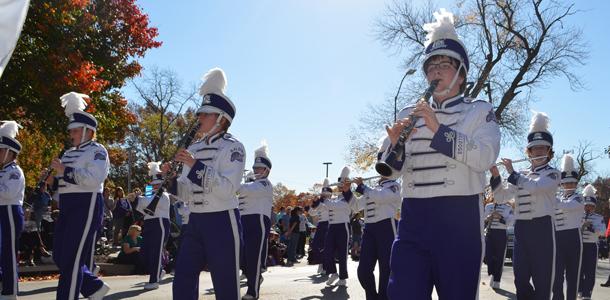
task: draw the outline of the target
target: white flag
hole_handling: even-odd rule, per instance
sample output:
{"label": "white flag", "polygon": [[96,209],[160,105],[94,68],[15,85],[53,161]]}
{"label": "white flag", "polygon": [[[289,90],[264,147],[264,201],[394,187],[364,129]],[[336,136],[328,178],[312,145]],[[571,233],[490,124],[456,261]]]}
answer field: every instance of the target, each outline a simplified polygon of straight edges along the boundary
{"label": "white flag", "polygon": [[6,66],[15,47],[26,17],[29,4],[29,0],[0,0],[0,76],[1,76]]}

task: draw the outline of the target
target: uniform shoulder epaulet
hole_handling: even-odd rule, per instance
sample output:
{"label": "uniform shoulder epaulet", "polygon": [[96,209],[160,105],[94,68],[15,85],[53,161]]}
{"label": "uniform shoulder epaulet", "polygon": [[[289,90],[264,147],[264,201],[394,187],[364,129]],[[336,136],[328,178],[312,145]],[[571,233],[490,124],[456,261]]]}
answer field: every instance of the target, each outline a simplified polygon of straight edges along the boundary
{"label": "uniform shoulder epaulet", "polygon": [[225,140],[232,142],[238,142],[238,141],[234,136],[229,133],[225,133],[224,135],[223,133],[222,139]]}
{"label": "uniform shoulder epaulet", "polygon": [[463,100],[463,102],[468,104],[477,103],[489,103],[485,100],[479,99],[468,97],[464,97]]}
{"label": "uniform shoulder epaulet", "polygon": [[93,141],[91,144],[92,147],[103,148],[104,148],[104,146],[96,141]]}

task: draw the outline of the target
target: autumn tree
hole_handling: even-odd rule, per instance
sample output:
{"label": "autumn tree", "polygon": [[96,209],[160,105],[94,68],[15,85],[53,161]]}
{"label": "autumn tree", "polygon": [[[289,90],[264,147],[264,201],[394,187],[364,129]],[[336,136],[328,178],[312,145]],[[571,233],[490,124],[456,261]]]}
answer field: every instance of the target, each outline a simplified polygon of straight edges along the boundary
{"label": "autumn tree", "polygon": [[[24,125],[23,136],[18,137],[27,146],[20,159],[29,165],[25,170],[29,182],[31,178],[37,178],[40,171],[62,147],[68,121],[60,105],[59,97],[72,90],[90,95],[87,111],[97,118],[99,125],[97,138],[106,144],[121,142],[126,135],[128,125],[136,122],[136,116],[127,109],[127,101],[119,91],[128,79],[138,75],[141,69],[138,59],[144,56],[148,49],[159,47],[162,42],[156,41],[157,29],[150,26],[147,15],[143,13],[133,0],[60,0],[56,1],[30,1],[30,8],[18,43],[0,81],[0,114],[3,119],[13,119]],[[114,155],[110,159],[121,158],[125,155]],[[41,145],[48,149],[42,151]]]}
{"label": "autumn tree", "polygon": [[[141,153],[147,161],[169,160],[175,151],[176,144],[184,134],[186,129],[195,120],[194,111],[202,102],[194,87],[186,89],[174,71],[167,69],[161,70],[153,66],[141,79],[133,80],[133,86],[137,92],[138,98],[132,109],[137,113],[138,119],[137,125],[130,127],[130,132],[140,146]],[[185,107],[190,109],[183,114]]]}
{"label": "autumn tree", "polygon": [[[575,66],[583,65],[588,55],[580,28],[570,23],[571,17],[578,13],[573,4],[554,0],[545,1],[509,0],[467,0],[458,2],[454,11],[456,28],[469,53],[470,66],[466,96],[487,100],[494,106],[495,114],[504,136],[507,140],[518,139],[524,134],[527,123],[527,108],[537,89],[557,78],[565,78],[573,90],[580,90],[583,84],[573,70]],[[421,70],[426,33],[423,29],[423,24],[432,22],[433,14],[439,8],[430,1],[426,5],[417,6],[411,1],[397,1],[387,7],[385,15],[377,22],[377,36],[382,44],[404,57],[403,65],[405,69]],[[376,103],[374,107],[369,107],[362,119],[353,143],[350,160],[354,162],[363,161],[366,166],[371,161],[363,158],[372,154],[373,142],[383,133],[383,125],[393,122],[393,99],[387,99],[382,103]],[[411,102],[426,88],[421,76],[410,76],[400,99],[401,104]]]}

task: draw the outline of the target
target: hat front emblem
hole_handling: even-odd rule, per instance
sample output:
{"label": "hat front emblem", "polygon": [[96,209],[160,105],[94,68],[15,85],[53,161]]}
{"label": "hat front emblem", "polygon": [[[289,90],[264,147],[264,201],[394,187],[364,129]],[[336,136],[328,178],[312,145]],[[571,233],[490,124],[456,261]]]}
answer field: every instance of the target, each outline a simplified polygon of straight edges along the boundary
{"label": "hat front emblem", "polygon": [[203,105],[211,104],[211,99],[210,95],[205,95],[203,99]]}
{"label": "hat front emblem", "polygon": [[444,48],[446,47],[445,40],[443,39],[440,40],[436,40],[438,41],[433,42],[431,51],[439,48]]}

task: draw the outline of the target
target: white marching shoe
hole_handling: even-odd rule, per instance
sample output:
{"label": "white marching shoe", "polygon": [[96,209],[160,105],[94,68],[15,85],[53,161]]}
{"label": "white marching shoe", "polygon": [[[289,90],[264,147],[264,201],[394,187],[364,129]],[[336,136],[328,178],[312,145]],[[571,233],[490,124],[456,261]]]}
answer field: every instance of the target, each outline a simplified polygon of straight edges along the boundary
{"label": "white marching shoe", "polygon": [[103,283],[102,287],[99,289],[94,293],[87,298],[90,300],[102,300],[107,293],[109,292],[110,288],[106,283]]}
{"label": "white marching shoe", "polygon": [[145,284],[143,288],[146,290],[151,290],[158,289],[159,287],[159,283],[157,282],[153,283],[149,283]]}
{"label": "white marching shoe", "polygon": [[333,275],[332,273],[326,283],[327,286],[331,286],[333,283],[339,279],[339,275],[337,273],[333,273]]}
{"label": "white marching shoe", "polygon": [[92,270],[92,275],[96,277],[97,277],[101,269],[100,266],[96,265],[94,268],[93,272]]}
{"label": "white marching shoe", "polygon": [[346,286],[346,281],[345,279],[341,279],[337,281],[337,286]]}
{"label": "white marching shoe", "polygon": [[244,272],[242,272],[240,276],[239,280],[242,281],[246,280],[247,278]]}
{"label": "white marching shoe", "polygon": [[317,274],[319,274],[324,275],[325,273],[324,268],[323,270],[323,265],[321,264],[318,265]]}
{"label": "white marching shoe", "polygon": [[496,289],[500,289],[500,282],[498,281],[492,281],[490,285],[492,287],[490,288]]}

